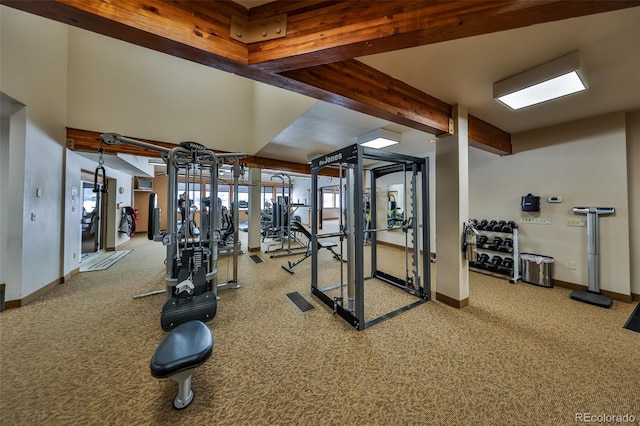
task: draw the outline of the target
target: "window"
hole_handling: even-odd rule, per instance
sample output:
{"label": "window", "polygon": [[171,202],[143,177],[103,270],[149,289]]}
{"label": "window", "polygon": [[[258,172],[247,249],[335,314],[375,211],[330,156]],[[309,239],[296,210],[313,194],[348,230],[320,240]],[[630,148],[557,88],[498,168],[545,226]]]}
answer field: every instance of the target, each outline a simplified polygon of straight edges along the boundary
{"label": "window", "polygon": [[[188,197],[190,201],[190,205],[197,207],[195,208],[200,208],[201,202],[201,196],[200,187],[201,189],[200,183],[189,183],[189,190]],[[186,182],[178,182],[178,190],[177,199],[179,199],[182,194],[186,191]]]}
{"label": "window", "polygon": [[261,189],[261,209],[265,209],[267,205],[271,206],[273,203],[274,198],[273,195],[273,191],[274,187],[270,186],[262,186]]}
{"label": "window", "polygon": [[221,201],[222,205],[228,208],[230,207],[230,195],[231,185],[218,184],[218,197]]}
{"label": "window", "polygon": [[239,185],[238,188],[238,208],[243,209],[249,208],[248,207],[249,197],[249,187],[245,185]]}
{"label": "window", "polygon": [[323,189],[323,208],[334,208],[338,207],[336,203],[336,191],[333,189]]}

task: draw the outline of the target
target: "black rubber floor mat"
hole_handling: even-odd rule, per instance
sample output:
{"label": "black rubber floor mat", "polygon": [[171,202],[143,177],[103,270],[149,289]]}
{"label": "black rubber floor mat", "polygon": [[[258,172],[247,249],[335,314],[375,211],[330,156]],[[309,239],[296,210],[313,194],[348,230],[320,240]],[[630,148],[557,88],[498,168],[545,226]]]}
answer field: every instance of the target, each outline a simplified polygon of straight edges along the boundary
{"label": "black rubber floor mat", "polygon": [[256,264],[258,263],[262,263],[265,261],[257,255],[250,255],[250,257]]}
{"label": "black rubber floor mat", "polygon": [[624,326],[624,328],[637,332],[640,332],[640,303],[639,303],[634,310]]}
{"label": "black rubber floor mat", "polygon": [[306,312],[315,308],[312,304],[307,301],[299,292],[293,292],[285,294],[294,305],[295,305],[298,310],[302,313]]}

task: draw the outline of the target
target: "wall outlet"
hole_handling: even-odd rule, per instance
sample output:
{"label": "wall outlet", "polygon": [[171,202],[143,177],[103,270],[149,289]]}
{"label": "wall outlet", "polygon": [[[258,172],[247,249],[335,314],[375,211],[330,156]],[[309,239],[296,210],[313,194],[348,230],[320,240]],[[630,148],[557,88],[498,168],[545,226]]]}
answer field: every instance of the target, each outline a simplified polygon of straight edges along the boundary
{"label": "wall outlet", "polygon": [[583,227],[587,226],[586,225],[586,221],[585,219],[581,219],[577,218],[579,219],[567,219],[566,222],[566,226]]}
{"label": "wall outlet", "polygon": [[576,262],[574,261],[569,261],[568,264],[568,269],[571,270],[576,270]]}
{"label": "wall outlet", "polygon": [[526,217],[523,217],[519,219],[521,223],[535,224],[546,225],[550,225],[551,223],[551,219],[547,218]]}
{"label": "wall outlet", "polygon": [[75,259],[77,255],[77,253],[75,252],[72,253],[72,258]]}

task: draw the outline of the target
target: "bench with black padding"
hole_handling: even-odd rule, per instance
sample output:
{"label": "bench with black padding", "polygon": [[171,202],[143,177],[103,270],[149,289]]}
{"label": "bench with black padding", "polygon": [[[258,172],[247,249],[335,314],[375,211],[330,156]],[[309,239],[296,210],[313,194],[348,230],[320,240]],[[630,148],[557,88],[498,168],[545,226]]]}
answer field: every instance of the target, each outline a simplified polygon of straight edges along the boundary
{"label": "bench with black padding", "polygon": [[173,405],[175,409],[184,409],[193,401],[194,393],[191,387],[191,380],[194,369],[202,364],[211,356],[213,348],[213,336],[210,330],[202,321],[193,320],[182,324],[174,328],[155,350],[150,362],[151,374],[157,378],[170,378],[179,384],[178,393],[174,400]]}
{"label": "bench with black padding", "polygon": [[[312,237],[310,233],[300,221],[293,221],[291,229],[292,231],[301,232],[308,240],[306,251],[301,258],[294,262],[288,261],[288,265],[282,265],[282,268],[291,274],[293,274],[293,268],[297,265],[305,260],[312,255],[311,241]],[[334,259],[346,262],[341,256],[332,249],[337,246],[337,243],[330,241],[317,241],[317,246],[318,250],[323,249],[327,249],[331,252]]]}

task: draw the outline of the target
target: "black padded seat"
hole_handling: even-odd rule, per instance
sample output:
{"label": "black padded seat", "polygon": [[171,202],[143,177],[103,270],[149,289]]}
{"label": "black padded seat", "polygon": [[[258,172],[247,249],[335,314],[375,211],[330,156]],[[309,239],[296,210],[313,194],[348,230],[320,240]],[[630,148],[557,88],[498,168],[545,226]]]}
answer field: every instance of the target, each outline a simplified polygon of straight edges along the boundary
{"label": "black padded seat", "polygon": [[201,321],[194,320],[184,323],[173,329],[170,333],[160,344],[154,353],[150,362],[151,374],[157,378],[166,378],[183,371],[197,367],[202,364],[211,356],[213,347],[213,337],[211,332],[207,326]]}

